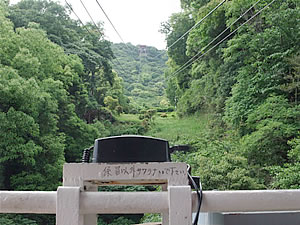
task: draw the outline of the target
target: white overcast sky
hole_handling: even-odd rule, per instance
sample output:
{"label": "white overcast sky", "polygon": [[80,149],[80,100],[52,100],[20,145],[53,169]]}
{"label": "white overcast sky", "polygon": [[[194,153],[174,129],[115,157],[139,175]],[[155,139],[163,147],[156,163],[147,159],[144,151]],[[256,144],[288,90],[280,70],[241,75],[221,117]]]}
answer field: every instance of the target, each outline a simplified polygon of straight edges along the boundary
{"label": "white overcast sky", "polygon": [[[161,22],[167,21],[172,13],[180,12],[180,0],[98,0],[101,5],[120,34],[125,42],[130,42],[135,45],[141,44],[144,45],[153,46],[159,49],[164,49],[166,46],[164,39],[166,38],[161,34],[159,32]],[[103,21],[104,23],[105,34],[108,40],[117,43],[122,42],[103,14],[96,1],[96,0],[82,0],[93,18],[96,22]],[[80,0],[67,0],[72,6],[77,15],[85,22],[90,21],[89,17],[81,4]],[[12,5],[13,4],[21,0],[11,0]],[[58,0],[63,5],[65,5],[65,0]],[[72,18],[76,18],[73,14]]]}

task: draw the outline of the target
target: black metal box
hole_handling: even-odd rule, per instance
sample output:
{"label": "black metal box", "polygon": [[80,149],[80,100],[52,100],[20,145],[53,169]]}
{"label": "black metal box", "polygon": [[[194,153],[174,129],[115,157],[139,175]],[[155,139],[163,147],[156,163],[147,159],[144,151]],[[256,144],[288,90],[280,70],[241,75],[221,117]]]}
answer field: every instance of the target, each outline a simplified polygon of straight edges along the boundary
{"label": "black metal box", "polygon": [[167,162],[171,161],[170,156],[169,145],[168,141],[162,139],[144,136],[130,135],[126,135],[122,136],[118,136],[96,139],[94,145],[93,158],[92,162],[96,163],[107,162]]}

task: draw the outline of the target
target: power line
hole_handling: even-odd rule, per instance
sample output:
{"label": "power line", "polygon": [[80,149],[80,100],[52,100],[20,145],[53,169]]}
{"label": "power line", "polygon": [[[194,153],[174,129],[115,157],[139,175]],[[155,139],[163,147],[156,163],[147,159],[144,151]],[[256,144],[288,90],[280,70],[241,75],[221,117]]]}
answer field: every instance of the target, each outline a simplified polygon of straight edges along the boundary
{"label": "power line", "polygon": [[[224,2],[225,3],[226,0],[224,0],[220,3],[212,10],[200,20],[195,24],[187,31],[182,35],[168,47],[167,46],[167,50],[174,46],[176,44],[181,40],[194,29],[202,22],[208,17],[221,6],[222,6]],[[158,54],[155,58],[163,54],[164,53],[159,53],[161,54]]]}
{"label": "power line", "polygon": [[121,36],[117,30],[108,16],[103,8],[98,1],[99,0],[96,0],[97,3],[100,8],[111,25],[121,40],[125,45],[126,45],[126,44]]}
{"label": "power line", "polygon": [[205,16],[200,20],[192,27],[187,31],[180,37],[168,47],[168,49],[172,47],[178,42],[182,39],[194,29],[203,21],[208,17],[222,5],[224,4],[222,3],[226,3],[224,2],[228,0],[224,0],[219,4]]}
{"label": "power line", "polygon": [[[80,0],[81,3],[88,15],[96,28],[100,35],[101,37],[102,35],[101,31],[95,22],[93,18],[86,7],[82,0]],[[120,66],[122,71],[126,74],[125,70],[119,60],[116,58],[117,61]],[[113,61],[109,59],[112,64],[116,67],[116,63],[115,65]],[[117,69],[115,70],[120,74]]]}
{"label": "power line", "polygon": [[[101,37],[102,35],[101,31],[90,14],[85,5],[82,1],[83,0],[80,0],[81,3],[85,10],[89,16],[91,20],[96,28],[100,35]],[[83,26],[88,32],[91,36],[92,36],[91,32],[89,30],[84,24],[80,18],[75,12],[70,4],[65,0],[66,3],[71,10]],[[116,59],[117,61],[120,66],[122,71],[126,74],[126,73],[123,67],[122,66],[122,65],[116,57]],[[112,60],[108,58],[109,61],[114,65],[115,65],[113,61]],[[117,69],[115,70],[120,74]]]}
{"label": "power line", "polygon": [[97,29],[99,31],[100,35],[102,35],[101,30],[100,32],[99,28],[93,19],[91,15],[87,9],[85,5],[82,0],[80,0],[80,1],[86,12],[90,18],[94,25]]}
{"label": "power line", "polygon": [[86,27],[80,18],[75,12],[70,4],[65,0],[66,3],[70,9],[80,22],[83,26],[84,29],[91,35],[92,35],[88,29]]}
{"label": "power line", "polygon": [[[96,0],[97,3],[101,10],[104,14],[107,19],[117,34],[122,42],[130,52],[131,50],[125,42],[120,34],[117,30],[116,28],[108,16],[104,9],[100,4],[98,1],[99,0]],[[116,60],[118,61],[117,57]],[[120,66],[122,67],[121,63]],[[126,73],[125,71],[124,73]],[[123,70],[124,72],[124,69]]]}
{"label": "power line", "polygon": [[[227,31],[229,30],[231,26],[232,26],[238,21],[253,8],[262,0],[260,0],[258,1],[247,10],[237,19],[228,27],[224,30],[215,38],[200,51],[194,56],[190,59],[173,74],[175,75],[179,72],[185,69],[187,67],[184,67],[188,64],[205,50],[215,41],[222,35]],[[201,55],[199,58],[202,57]]]}
{"label": "power line", "polygon": [[[125,75],[126,73],[126,72],[122,65],[116,56],[115,60],[116,59],[121,68],[121,69],[124,73]],[[116,66],[112,60],[111,59],[112,64],[114,64]],[[120,74],[118,71],[117,72]],[[116,70],[117,70],[117,69],[116,68]]]}
{"label": "power line", "polygon": [[274,0],[269,3],[250,18],[237,28],[220,41],[207,51],[197,58],[196,57],[201,54],[202,50],[203,51],[209,46],[218,38],[224,33],[235,23],[241,18],[259,2],[262,0],[260,0],[257,2],[251,7],[241,16],[226,29],[200,51],[193,57],[183,65],[176,71],[169,76],[169,78],[173,77],[174,76],[185,69],[196,61],[203,57],[204,56],[219,45],[229,37],[233,34],[235,33],[243,26],[258,15],[264,10],[268,7],[274,2],[277,0]]}

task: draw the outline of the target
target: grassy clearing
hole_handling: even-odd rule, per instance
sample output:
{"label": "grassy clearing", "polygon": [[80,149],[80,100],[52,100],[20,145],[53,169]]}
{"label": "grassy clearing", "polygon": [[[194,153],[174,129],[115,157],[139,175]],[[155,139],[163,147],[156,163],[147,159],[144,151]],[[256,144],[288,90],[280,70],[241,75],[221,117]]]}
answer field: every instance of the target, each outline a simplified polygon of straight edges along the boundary
{"label": "grassy clearing", "polygon": [[126,122],[140,122],[139,117],[138,119],[138,114],[122,114],[118,116],[118,120]]}
{"label": "grassy clearing", "polygon": [[207,128],[209,120],[209,116],[205,114],[201,114],[188,117],[184,118],[180,118],[171,116],[175,114],[168,114],[168,118],[164,118],[156,116],[154,121],[154,125],[152,125],[152,129],[145,134],[148,136],[152,136],[168,140],[172,144],[185,144],[186,141],[195,139],[200,136],[200,134],[204,132]]}
{"label": "grassy clearing", "polygon": [[[198,137],[206,131],[208,126],[209,120],[209,115],[205,114],[201,114],[195,115],[188,117],[183,118],[179,118],[173,113],[167,113],[167,118],[160,117],[160,114],[158,114],[154,117],[154,121],[151,125],[151,129],[143,135],[156,137],[168,140],[171,145],[178,144],[189,144],[193,140],[197,140]],[[140,115],[128,114],[121,114],[118,118],[119,121],[128,123],[132,122],[137,123],[141,123],[138,117]]]}

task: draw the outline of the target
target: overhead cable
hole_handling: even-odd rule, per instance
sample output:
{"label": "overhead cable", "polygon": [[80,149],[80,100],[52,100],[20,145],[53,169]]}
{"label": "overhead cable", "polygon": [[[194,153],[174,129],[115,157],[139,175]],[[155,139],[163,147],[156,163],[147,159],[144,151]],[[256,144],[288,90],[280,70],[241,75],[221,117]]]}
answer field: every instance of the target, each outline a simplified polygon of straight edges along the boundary
{"label": "overhead cable", "polygon": [[126,45],[126,44],[120,34],[117,30],[116,28],[108,16],[103,8],[98,1],[99,0],[96,0],[97,3],[100,8],[111,25],[123,43]]}
{"label": "overhead cable", "polygon": [[[222,32],[212,41],[202,49],[194,56],[183,65],[176,71],[169,76],[169,78],[173,77],[174,76],[185,69],[196,61],[198,60],[214,49],[229,37],[235,33],[242,27],[247,23],[258,15],[269,6],[277,0],[274,0],[269,3],[255,14],[241,25],[233,31],[220,41],[211,48],[205,52],[201,55],[200,55],[203,51],[207,48],[216,40],[223,34],[233,25],[240,19],[256,5],[262,0],[260,0],[257,2],[252,6],[242,15],[227,28]],[[197,58],[196,58],[199,54],[200,56]]]}
{"label": "overhead cable", "polygon": [[117,30],[116,28],[108,16],[104,9],[100,4],[98,1],[99,0],[96,0],[97,3],[101,10],[104,14],[107,19],[115,31],[118,36],[122,42],[126,47],[129,51],[130,52],[131,50],[127,44],[125,42],[120,34]]}
{"label": "overhead cable", "polygon": [[[101,31],[95,22],[93,18],[86,7],[82,0],[80,0],[80,1],[86,12],[90,18],[96,28],[100,35],[100,36],[104,35],[101,33]],[[118,59],[117,57],[116,59],[117,61],[121,68],[121,69],[124,73],[125,74],[126,74],[125,70],[122,65]],[[112,60],[110,60],[112,64],[116,66]],[[120,74],[118,71],[117,72]]]}
{"label": "overhead cable", "polygon": [[[85,10],[89,16],[91,20],[96,28],[100,35],[101,37],[102,35],[101,31],[93,19],[82,0],[80,0],[81,3]],[[89,30],[84,24],[80,18],[75,12],[70,4],[65,0],[66,3],[71,10],[83,26],[91,36],[92,36],[91,32]],[[122,71],[126,74],[126,73],[123,67],[122,66],[122,65],[116,57],[116,59],[117,61],[120,66]],[[113,61],[112,60],[108,58],[109,61],[114,65],[115,65]],[[117,72],[118,73],[120,74],[116,68],[115,68]]]}
{"label": "overhead cable", "polygon": [[99,28],[93,19],[91,15],[87,9],[85,5],[82,0],[80,0],[80,1],[86,12],[90,18],[94,25],[97,29],[99,32],[101,36],[102,34]]}
{"label": "overhead cable", "polygon": [[[224,4],[226,0],[224,0],[220,3],[212,10],[200,20],[195,24],[187,31],[182,35],[168,47],[166,48],[167,50],[174,46],[176,44],[181,40],[194,29],[202,22],[208,17],[222,5],[223,5],[223,2]],[[161,53],[156,56],[157,57],[163,54],[164,53]]]}
{"label": "overhead cable", "polygon": [[86,27],[80,18],[75,12],[70,4],[65,0],[66,3],[69,8],[77,18],[83,26],[84,29],[91,35],[92,35],[88,29]]}
{"label": "overhead cable", "polygon": [[200,20],[187,31],[180,37],[170,45],[167,49],[171,48],[172,47],[178,42],[182,39],[194,29],[202,22],[208,17],[221,6],[226,2],[224,1],[226,1],[228,0],[224,0],[220,3],[212,10]]}

